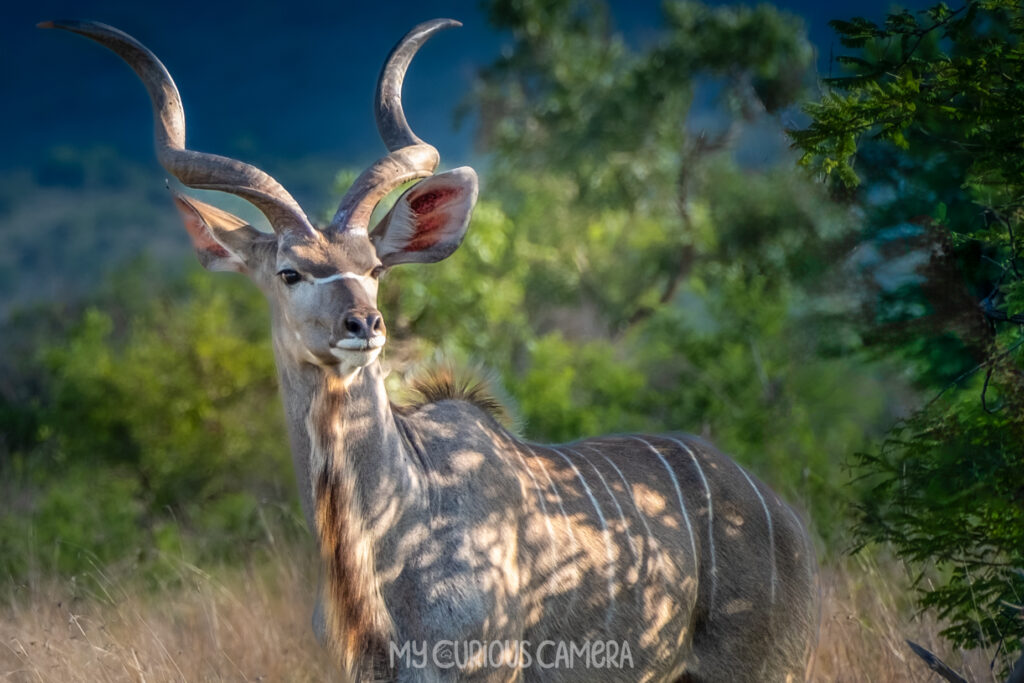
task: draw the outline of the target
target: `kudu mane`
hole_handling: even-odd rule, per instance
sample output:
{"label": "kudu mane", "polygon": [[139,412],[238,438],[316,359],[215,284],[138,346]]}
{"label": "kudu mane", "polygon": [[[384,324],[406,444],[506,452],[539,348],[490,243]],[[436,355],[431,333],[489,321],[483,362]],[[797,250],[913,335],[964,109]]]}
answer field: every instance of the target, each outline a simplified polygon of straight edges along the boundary
{"label": "kudu mane", "polygon": [[403,400],[393,405],[398,414],[407,415],[430,404],[448,400],[464,401],[478,408],[512,433],[518,433],[521,429],[520,420],[509,404],[510,400],[500,388],[490,373],[477,369],[471,369],[445,362],[445,364],[419,371],[410,378],[403,390]]}

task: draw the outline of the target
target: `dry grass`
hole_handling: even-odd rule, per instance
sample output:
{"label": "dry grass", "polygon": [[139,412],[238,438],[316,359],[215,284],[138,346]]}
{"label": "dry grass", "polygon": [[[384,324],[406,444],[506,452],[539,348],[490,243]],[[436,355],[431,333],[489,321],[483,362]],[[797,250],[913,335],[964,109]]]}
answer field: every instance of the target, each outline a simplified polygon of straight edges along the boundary
{"label": "dry grass", "polygon": [[[0,680],[16,683],[41,682],[275,681],[338,680],[308,627],[314,586],[309,551],[288,549],[246,569],[226,570],[213,575],[181,562],[178,581],[157,590],[143,588],[137,580],[113,580],[98,571],[97,588],[86,593],[74,582],[41,581],[8,595],[0,603]],[[937,637],[938,625],[931,619],[913,619],[903,577],[896,568],[858,559],[844,561],[823,570],[822,636],[813,664],[812,680],[836,682],[919,682],[940,680],[907,650],[903,639],[910,638],[938,653],[974,681],[993,681],[982,653],[952,653]]]}
{"label": "dry grass", "polygon": [[910,651],[905,641],[909,639],[930,650],[974,683],[989,683],[997,680],[989,670],[989,659],[980,651],[954,651],[937,636],[942,626],[931,616],[915,617],[908,577],[894,562],[878,563],[860,556],[840,560],[822,570],[822,609],[819,645],[812,663],[812,680],[833,683],[850,683],[933,682],[943,680]]}
{"label": "dry grass", "polygon": [[316,578],[310,568],[315,561],[308,551],[296,550],[278,555],[256,567],[223,571],[214,576],[182,562],[176,569],[181,578],[165,588],[148,589],[131,580],[115,581],[101,574],[86,596],[75,582],[42,581],[13,594],[0,604],[0,681],[70,683],[192,681],[335,681],[326,655],[316,643],[309,624]]}

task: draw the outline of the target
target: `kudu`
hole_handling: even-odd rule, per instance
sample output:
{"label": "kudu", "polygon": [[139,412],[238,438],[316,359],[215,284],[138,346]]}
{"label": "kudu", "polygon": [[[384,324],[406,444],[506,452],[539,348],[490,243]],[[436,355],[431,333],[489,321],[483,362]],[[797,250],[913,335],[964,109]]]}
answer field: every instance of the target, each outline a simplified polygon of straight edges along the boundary
{"label": "kudu", "polygon": [[[499,424],[474,393],[437,379],[421,404],[399,407],[388,401],[379,357],[387,332],[376,302],[380,272],[397,264],[437,262],[451,254],[463,240],[477,195],[477,175],[466,166],[433,176],[439,153],[412,133],[402,109],[401,91],[405,71],[418,48],[433,34],[459,22],[438,19],[418,25],[394,47],[380,75],[375,102],[377,126],[389,152],[358,176],[329,225],[317,228],[280,184],[252,165],[186,148],[183,108],[170,74],[148,49],[118,29],[96,23],[71,21],[42,24],[87,36],[119,54],[143,80],[154,106],[157,156],[164,167],[187,187],[231,192],[253,203],[268,218],[275,234],[261,232],[225,211],[182,195],[173,197],[204,267],[245,273],[266,295],[272,311],[272,338],[303,509],[319,545],[324,569],[313,620],[319,638],[331,648],[347,681],[373,670],[399,681],[785,681],[801,679],[816,630],[815,558],[807,533],[790,507],[732,460],[690,435],[614,435],[549,446],[522,441]],[[391,190],[419,178],[373,228],[368,227],[373,209]],[[419,662],[392,656],[408,643],[428,649]],[[473,644],[483,644],[485,656],[463,657]],[[609,655],[598,662],[599,643]]]}

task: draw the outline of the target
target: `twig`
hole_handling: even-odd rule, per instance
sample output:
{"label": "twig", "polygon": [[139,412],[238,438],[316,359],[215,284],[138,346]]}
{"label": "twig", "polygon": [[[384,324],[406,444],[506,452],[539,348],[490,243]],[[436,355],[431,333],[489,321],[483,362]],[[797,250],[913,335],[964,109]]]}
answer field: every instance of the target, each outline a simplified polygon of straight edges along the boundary
{"label": "twig", "polygon": [[983,410],[988,414],[993,415],[997,413],[1000,407],[990,409],[987,404],[986,395],[995,366],[991,364],[987,369],[981,395],[981,401]]}
{"label": "twig", "polygon": [[1005,226],[1008,232],[1010,251],[1011,249],[1010,260],[1010,265],[1018,279],[1023,277],[1016,264],[1017,256],[1017,247],[1014,233],[1011,221],[997,211],[992,211],[993,215]]}
{"label": "twig", "polygon": [[908,63],[910,59],[916,51],[925,36],[937,29],[946,25],[967,8],[967,4],[963,6],[952,12],[944,19],[937,22],[929,27],[912,32],[911,35],[917,35],[917,40],[914,44],[905,54],[902,60],[893,71],[897,71]]}
{"label": "twig", "polygon": [[932,670],[951,683],[967,683],[969,682],[944,663],[938,657],[928,650],[907,639],[906,642],[913,652],[919,656],[929,667]]}
{"label": "twig", "polygon": [[957,385],[966,378],[972,375],[980,369],[998,361],[1010,354],[1024,343],[1024,337],[998,355],[986,360],[967,371],[963,373],[952,381],[927,403],[926,407],[934,403],[950,389]]}

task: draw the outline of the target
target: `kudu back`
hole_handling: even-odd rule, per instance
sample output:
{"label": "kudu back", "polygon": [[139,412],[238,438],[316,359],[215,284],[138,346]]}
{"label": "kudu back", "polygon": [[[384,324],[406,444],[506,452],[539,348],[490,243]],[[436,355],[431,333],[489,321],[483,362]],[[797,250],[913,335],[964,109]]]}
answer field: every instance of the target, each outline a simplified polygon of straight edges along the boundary
{"label": "kudu back", "polygon": [[[87,36],[119,54],[140,76],[153,102],[158,160],[186,187],[231,192],[251,202],[268,218],[274,233],[261,232],[233,215],[190,197],[173,196],[201,262],[207,269],[243,272],[265,293],[271,307],[273,344],[303,509],[324,563],[313,619],[315,632],[335,655],[345,681],[374,676],[397,681],[801,681],[817,627],[814,550],[798,517],[774,492],[706,443],[687,435],[615,435],[556,445],[533,444],[515,437],[493,418],[484,392],[438,376],[422,387],[423,401],[399,408],[387,399],[379,359],[388,332],[376,302],[379,274],[396,264],[437,262],[451,254],[463,240],[477,195],[477,177],[469,167],[435,175],[439,153],[412,133],[401,106],[402,81],[413,55],[431,35],[458,22],[437,19],[417,26],[394,47],[379,78],[375,104],[377,125],[389,153],[358,176],[329,225],[316,226],[280,184],[252,165],[186,148],[184,114],[177,89],[162,63],[140,43],[119,30],[98,23],[69,21],[41,24]],[[383,219],[370,228],[372,210],[389,192],[415,179]]]}

